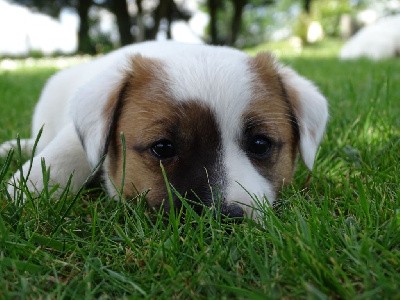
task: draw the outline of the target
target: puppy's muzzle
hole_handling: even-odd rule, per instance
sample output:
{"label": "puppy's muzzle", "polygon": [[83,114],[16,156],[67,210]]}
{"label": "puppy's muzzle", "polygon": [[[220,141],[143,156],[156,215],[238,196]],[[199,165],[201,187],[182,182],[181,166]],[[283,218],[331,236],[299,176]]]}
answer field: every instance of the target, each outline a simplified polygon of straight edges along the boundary
{"label": "puppy's muzzle", "polygon": [[239,220],[243,219],[245,215],[244,209],[240,206],[237,204],[231,204],[227,205],[223,205],[221,209],[221,213],[224,217],[228,219]]}

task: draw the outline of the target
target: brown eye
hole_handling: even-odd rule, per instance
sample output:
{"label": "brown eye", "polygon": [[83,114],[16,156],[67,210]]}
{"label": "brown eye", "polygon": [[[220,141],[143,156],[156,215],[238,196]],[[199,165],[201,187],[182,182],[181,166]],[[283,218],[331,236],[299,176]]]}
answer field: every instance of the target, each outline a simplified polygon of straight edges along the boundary
{"label": "brown eye", "polygon": [[249,138],[247,142],[246,149],[249,154],[255,158],[259,159],[263,159],[267,158],[267,157],[270,152],[272,147],[272,140],[262,135],[256,135],[250,138]]}
{"label": "brown eye", "polygon": [[161,139],[153,144],[150,148],[150,150],[151,154],[160,160],[164,160],[176,156],[176,150],[172,142],[166,139]]}

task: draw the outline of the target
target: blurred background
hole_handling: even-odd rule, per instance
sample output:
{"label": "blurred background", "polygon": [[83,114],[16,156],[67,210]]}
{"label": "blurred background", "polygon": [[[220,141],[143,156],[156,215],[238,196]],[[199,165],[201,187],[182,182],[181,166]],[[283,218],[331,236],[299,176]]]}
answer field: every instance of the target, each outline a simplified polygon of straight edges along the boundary
{"label": "blurred background", "polygon": [[400,0],[51,0],[0,0],[0,57],[33,57],[104,53],[127,44],[149,40],[163,40],[170,39],[190,43],[206,43],[247,48],[257,45],[283,42],[294,51],[301,52],[304,47],[332,40],[343,41],[348,39],[362,28],[376,22],[381,18],[400,13]]}

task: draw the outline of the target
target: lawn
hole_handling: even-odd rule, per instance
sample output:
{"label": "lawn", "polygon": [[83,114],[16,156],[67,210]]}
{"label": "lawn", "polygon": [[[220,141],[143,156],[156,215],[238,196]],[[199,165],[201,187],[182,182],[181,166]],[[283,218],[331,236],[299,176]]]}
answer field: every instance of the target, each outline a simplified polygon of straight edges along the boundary
{"label": "lawn", "polygon": [[[293,184],[285,188],[275,208],[266,207],[262,225],[248,221],[238,224],[225,224],[208,211],[202,217],[188,211],[183,223],[180,215],[163,216],[147,208],[142,197],[115,202],[98,190],[83,191],[81,195],[65,195],[59,199],[53,199],[46,193],[23,204],[9,202],[4,188],[10,172],[15,171],[21,158],[15,153],[12,160],[0,159],[0,298],[71,298],[76,299],[138,297],[158,299],[203,299],[207,298],[225,299],[238,298],[249,299],[292,298],[400,299],[400,60],[341,62],[322,46],[307,49],[300,55],[277,51],[282,60],[318,84],[330,103],[330,120],[308,188],[304,188],[307,172],[301,162]],[[30,117],[44,81],[57,70],[50,67],[21,67],[10,71],[0,70],[0,142],[13,138],[19,133],[23,138],[29,135]],[[259,46],[259,50],[270,46]]]}

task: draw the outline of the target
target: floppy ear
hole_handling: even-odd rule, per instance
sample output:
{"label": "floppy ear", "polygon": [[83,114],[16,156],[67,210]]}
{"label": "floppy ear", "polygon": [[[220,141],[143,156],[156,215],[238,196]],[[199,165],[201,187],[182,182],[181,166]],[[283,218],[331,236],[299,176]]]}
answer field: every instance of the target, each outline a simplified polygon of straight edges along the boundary
{"label": "floppy ear", "polygon": [[295,71],[288,67],[282,66],[278,66],[278,71],[280,75],[288,100],[291,104],[295,115],[298,121],[300,133],[300,154],[306,166],[311,170],[314,162],[317,150],[323,136],[328,118],[328,105],[326,99],[312,82],[299,75]]}
{"label": "floppy ear", "polygon": [[71,100],[70,113],[75,127],[82,144],[85,150],[89,163],[92,168],[96,166],[106,152],[106,145],[110,130],[123,90],[126,76],[124,71],[116,67],[105,70],[105,73],[101,74],[79,88]]}
{"label": "floppy ear", "polygon": [[154,72],[160,72],[160,68],[155,59],[144,57],[138,54],[131,57],[125,57],[121,59],[125,64],[118,63],[111,65],[100,74],[78,89],[71,101],[70,111],[76,130],[85,150],[89,162],[92,168],[96,167],[102,158],[107,152],[110,135],[112,130],[116,125],[118,115],[123,105],[124,99],[128,97],[130,87],[137,88],[150,82]]}

